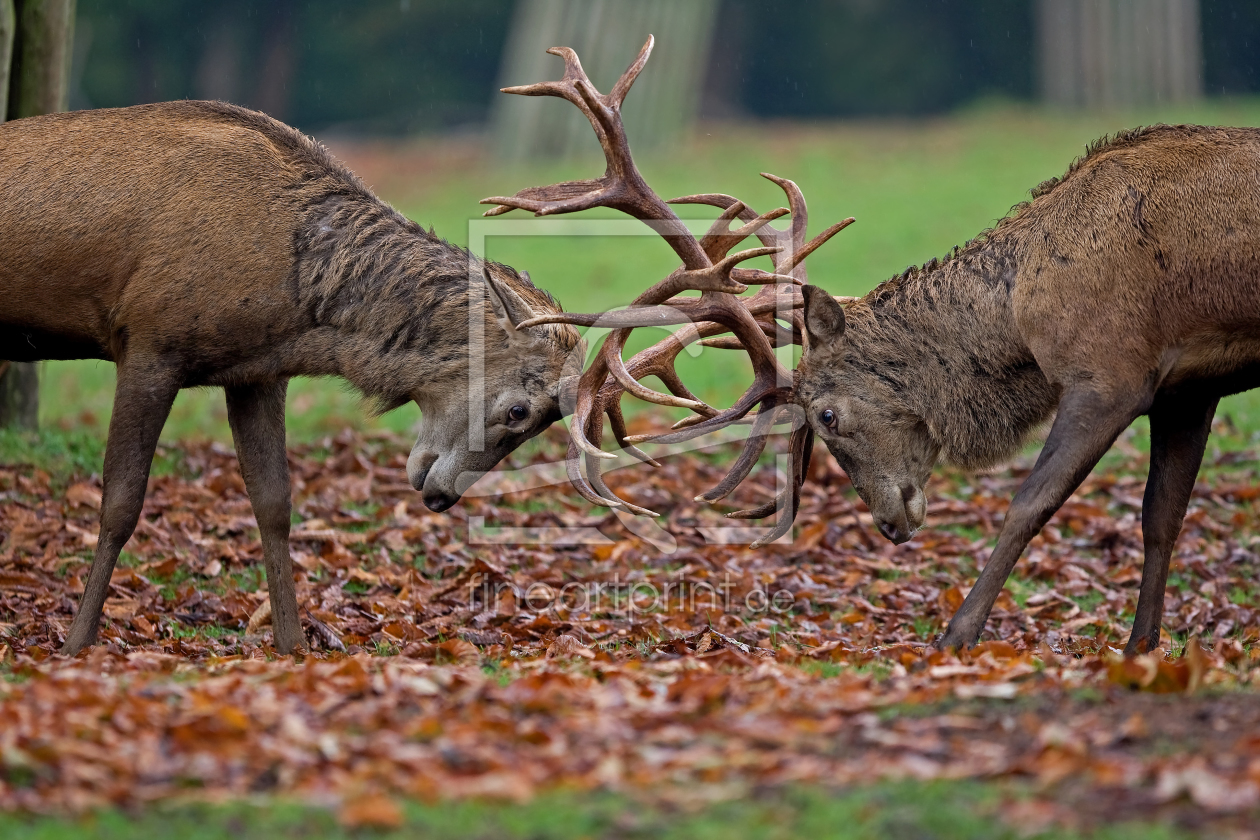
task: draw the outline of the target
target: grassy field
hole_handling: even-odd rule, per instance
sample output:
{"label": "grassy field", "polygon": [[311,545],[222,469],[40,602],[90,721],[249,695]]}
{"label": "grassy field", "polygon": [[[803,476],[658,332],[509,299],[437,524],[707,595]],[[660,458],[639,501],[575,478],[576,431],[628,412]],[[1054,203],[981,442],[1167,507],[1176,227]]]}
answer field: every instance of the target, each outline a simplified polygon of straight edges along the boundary
{"label": "grassy field", "polygon": [[504,840],[594,840],[598,838],[673,840],[774,840],[805,837],[833,840],[887,840],[891,838],[927,838],[944,840],[1174,840],[1194,835],[1157,821],[1104,826],[1079,833],[1041,824],[1020,786],[952,782],[884,783],[857,791],[791,789],[754,798],[710,804],[682,797],[675,808],[647,805],[623,796],[551,794],[525,804],[485,802],[409,803],[397,811],[396,829],[340,826],[335,814],[325,809],[264,799],[249,804],[162,806],[146,814],[98,813],[77,820],[0,815],[0,830],[8,840],[124,840],[136,837],[180,837],[189,840],[245,840],[295,837],[334,840],[368,836],[387,838],[500,838]]}
{"label": "grassy field", "polygon": [[[797,180],[809,200],[813,231],[851,214],[859,222],[811,258],[811,280],[837,294],[860,294],[908,265],[942,254],[993,224],[1043,179],[1061,174],[1092,138],[1126,127],[1160,121],[1260,125],[1260,100],[1211,101],[1196,107],[1117,114],[1068,115],[992,102],[940,119],[806,124],[706,124],[682,147],[639,161],[646,178],[663,197],[703,191],[729,192],[762,210],[783,202],[780,191],[756,173],[767,170]],[[530,271],[536,283],[553,292],[570,311],[589,311],[623,304],[676,265],[676,259],[660,238],[639,235],[587,236],[549,228],[525,236],[515,224],[530,217],[520,213],[482,222],[478,198],[510,193],[525,186],[597,174],[599,159],[501,169],[481,155],[477,141],[451,139],[413,144],[332,143],[335,150],[381,194],[413,218],[462,246],[483,235],[488,256]],[[104,429],[112,403],[113,365],[100,362],[52,362],[43,367],[41,422],[65,429]],[[410,405],[381,418],[366,417],[353,393],[338,381],[295,381],[290,392],[290,437],[308,441],[347,426],[405,431],[415,424],[419,412]],[[229,439],[220,391],[186,391],[177,402],[164,434],[167,440],[194,437]],[[747,382],[746,367],[738,355],[711,351],[680,366],[689,382],[708,400],[729,401]],[[1260,428],[1260,402],[1244,397],[1230,400],[1223,408],[1244,429]],[[590,211],[586,218],[619,218],[614,212]],[[691,209],[691,218],[714,216],[705,209]]]}

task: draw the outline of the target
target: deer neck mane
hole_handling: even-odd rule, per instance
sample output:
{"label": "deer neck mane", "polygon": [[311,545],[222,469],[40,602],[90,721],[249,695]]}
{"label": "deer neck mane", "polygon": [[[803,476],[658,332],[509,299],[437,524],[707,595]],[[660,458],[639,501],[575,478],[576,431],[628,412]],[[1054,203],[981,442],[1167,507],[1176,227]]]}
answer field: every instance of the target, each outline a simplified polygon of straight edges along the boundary
{"label": "deer neck mane", "polygon": [[[507,341],[490,302],[480,287],[483,261],[406,218],[370,193],[332,196],[314,206],[295,237],[296,275],[291,281],[306,325],[302,356],[306,374],[338,375],[347,379],[386,411],[423,391],[444,394],[467,385],[470,338],[470,275],[476,280],[485,350],[489,359]],[[493,268],[538,314],[560,310],[555,301],[509,267],[493,264]],[[574,328],[560,324],[544,331],[560,351],[571,350],[580,340]]]}
{"label": "deer neck mane", "polygon": [[985,468],[1013,455],[1029,436],[1052,416],[1058,394],[1045,378],[1015,325],[1011,296],[1017,265],[1016,238],[1002,229],[940,261],[934,261],[883,283],[850,309],[845,336],[848,343],[846,362],[870,365],[902,402],[901,408],[922,419],[948,462],[969,469]]}

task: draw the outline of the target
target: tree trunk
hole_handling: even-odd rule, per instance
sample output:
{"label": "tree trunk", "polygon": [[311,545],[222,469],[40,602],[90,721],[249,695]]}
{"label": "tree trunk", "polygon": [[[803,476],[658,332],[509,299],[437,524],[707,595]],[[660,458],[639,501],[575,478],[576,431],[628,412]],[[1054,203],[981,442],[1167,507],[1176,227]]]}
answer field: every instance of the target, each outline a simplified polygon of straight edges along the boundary
{"label": "tree trunk", "polygon": [[[0,0],[0,60],[0,79],[7,94],[7,103],[0,107],[0,118],[15,119],[66,110],[75,7],[73,0]],[[36,428],[38,416],[38,370],[35,363],[12,362],[0,374],[0,427]],[[0,96],[0,103],[5,103],[5,97]]]}
{"label": "tree trunk", "polygon": [[261,64],[258,70],[258,78],[253,97],[252,106],[282,121],[288,118],[292,96],[290,88],[295,67],[294,39],[295,35],[296,12],[292,0],[271,0],[269,21],[265,30]]}
{"label": "tree trunk", "polygon": [[0,367],[8,367],[0,375],[0,428],[15,428],[33,430],[37,427],[38,403],[38,383],[37,366],[33,363],[13,363],[0,361]]}
{"label": "tree trunk", "polygon": [[9,95],[10,80],[17,21],[14,0],[0,0],[0,123],[5,120]]}
{"label": "tree trunk", "polygon": [[[712,0],[519,0],[504,52],[502,86],[525,84],[561,78],[563,61],[544,52],[552,46],[568,46],[577,51],[589,78],[605,94],[632,60],[650,33],[657,37],[652,57],[626,102],[624,113],[628,136],[636,150],[666,144],[684,132],[694,118],[703,84],[718,5]],[[569,103],[556,99],[500,95],[494,100],[491,125],[496,148],[501,158],[517,160],[599,153],[598,141],[583,114]]]}
{"label": "tree trunk", "polygon": [[1126,107],[1193,100],[1202,94],[1202,44],[1198,0],[1038,0],[1036,19],[1040,84],[1043,99],[1058,106],[1075,108]]}
{"label": "tree trunk", "polygon": [[66,110],[74,23],[75,0],[17,0],[18,30],[12,76],[9,118],[13,119]]}

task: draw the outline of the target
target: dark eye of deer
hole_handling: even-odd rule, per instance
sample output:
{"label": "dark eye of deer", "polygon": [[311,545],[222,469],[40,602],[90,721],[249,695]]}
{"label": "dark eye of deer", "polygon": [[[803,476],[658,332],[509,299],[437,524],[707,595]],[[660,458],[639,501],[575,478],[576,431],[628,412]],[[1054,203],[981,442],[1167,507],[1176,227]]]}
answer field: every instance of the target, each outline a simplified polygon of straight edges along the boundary
{"label": "dark eye of deer", "polygon": [[529,413],[528,407],[521,405],[513,405],[508,412],[509,419],[513,422],[519,422],[527,418]]}
{"label": "dark eye of deer", "polygon": [[820,413],[820,420],[823,424],[825,426],[833,429],[836,421],[836,416],[834,411],[827,409]]}

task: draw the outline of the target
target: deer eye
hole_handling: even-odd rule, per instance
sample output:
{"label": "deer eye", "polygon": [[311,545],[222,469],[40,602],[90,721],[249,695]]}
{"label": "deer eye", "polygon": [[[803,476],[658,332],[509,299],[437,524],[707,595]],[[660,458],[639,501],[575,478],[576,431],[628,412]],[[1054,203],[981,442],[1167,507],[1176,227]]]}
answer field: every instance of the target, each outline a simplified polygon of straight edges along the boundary
{"label": "deer eye", "polygon": [[834,429],[836,422],[836,415],[834,411],[830,409],[820,412],[819,419],[823,425],[828,428]]}
{"label": "deer eye", "polygon": [[529,410],[527,406],[518,404],[511,407],[508,413],[509,419],[513,422],[520,422],[527,418],[529,414]]}

